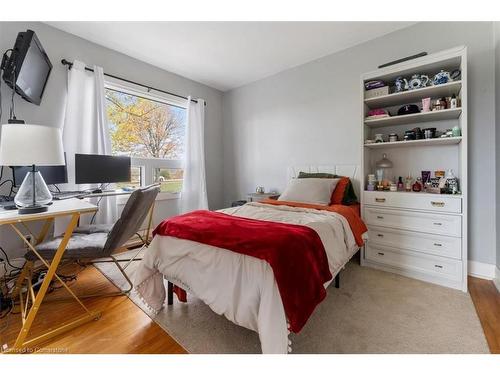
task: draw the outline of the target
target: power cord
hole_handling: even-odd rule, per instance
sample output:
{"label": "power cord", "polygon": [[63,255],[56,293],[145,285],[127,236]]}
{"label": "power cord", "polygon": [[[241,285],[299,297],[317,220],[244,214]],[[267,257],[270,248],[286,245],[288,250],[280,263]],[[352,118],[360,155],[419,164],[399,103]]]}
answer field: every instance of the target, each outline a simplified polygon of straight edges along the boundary
{"label": "power cord", "polygon": [[13,50],[11,49],[9,49],[4,52],[0,65],[0,123],[1,121],[1,120],[3,112],[2,103],[1,84],[1,74],[4,70],[8,60],[11,57],[6,53],[11,52],[11,54]]}
{"label": "power cord", "polygon": [[[6,180],[1,183],[0,183],[0,187],[4,185],[5,183],[10,182],[11,184],[11,192],[14,186],[14,182],[13,179],[6,179]],[[4,166],[1,166],[0,169],[0,181],[4,178],[3,177]]]}
{"label": "power cord", "polygon": [[[2,57],[2,61],[0,64],[0,123],[2,123],[3,108],[2,107],[2,85],[1,87],[2,79],[2,74],[5,70],[7,63],[11,56],[13,51],[11,47],[5,51]],[[14,77],[14,89],[12,90],[11,107],[11,115],[14,114],[14,119],[16,118],[14,112],[14,106],[15,80],[16,74],[15,69],[15,65],[14,67],[13,73]],[[10,182],[11,184],[9,193],[9,197],[11,197],[14,190],[14,180],[10,179],[0,183],[1,188],[5,183]],[[0,181],[2,181],[3,173],[3,165],[0,174]],[[10,55],[7,54],[10,52]]]}
{"label": "power cord", "polygon": [[[95,212],[94,213],[91,219],[90,224],[91,225],[93,224],[97,213],[97,211]],[[99,205],[103,197],[100,197],[97,202],[96,205],[97,206],[99,207]]]}
{"label": "power cord", "polygon": [[[4,259],[9,266],[14,269],[21,270],[22,270],[22,267],[18,267],[13,265],[10,261],[8,256],[4,249],[0,246],[0,250],[4,255],[5,259]],[[0,258],[0,261],[2,261],[4,260]]]}
{"label": "power cord", "polygon": [[[104,183],[99,185],[98,190],[100,190],[102,192],[108,188],[109,184]],[[97,210],[93,215],[90,222],[91,226],[93,224],[97,213]],[[97,201],[96,205],[99,206],[100,203],[103,197],[100,197]]]}
{"label": "power cord", "polygon": [[[13,86],[12,91],[11,101],[10,114],[9,112],[10,119],[16,119],[15,114],[15,106],[14,101],[16,74],[15,69],[16,71],[16,67],[14,64],[12,72],[13,81],[11,82]],[[3,70],[4,74],[8,63],[12,57],[13,49],[7,49],[4,53],[0,65],[0,76]],[[0,88],[0,122],[3,112],[2,106],[1,87]],[[0,83],[1,85],[1,78]]]}
{"label": "power cord", "polygon": [[[12,298],[8,297],[9,292],[9,288],[8,283],[12,278],[12,272],[14,271],[18,272],[19,268],[11,264],[9,258],[4,249],[0,247],[0,251],[4,254],[5,259],[0,258],[4,269],[4,274],[1,279],[3,280],[4,284],[2,288],[0,288],[0,319],[4,319],[12,312],[14,304]],[[8,327],[9,320],[7,320],[4,325],[4,326],[0,328],[0,332],[5,331]],[[8,264],[12,269],[9,274],[7,267]]]}
{"label": "power cord", "polygon": [[16,74],[15,69],[16,71],[16,67],[14,64],[12,71],[12,78],[13,76],[12,85],[13,85],[11,97],[11,101],[10,114],[9,112],[10,119],[12,119],[16,120],[15,109],[15,103],[14,99],[15,95],[16,79]]}
{"label": "power cord", "polygon": [[15,109],[15,101],[14,101],[16,89],[16,65],[12,65],[12,79],[11,83],[12,83],[11,103],[9,114],[9,119],[11,119],[16,120]]}

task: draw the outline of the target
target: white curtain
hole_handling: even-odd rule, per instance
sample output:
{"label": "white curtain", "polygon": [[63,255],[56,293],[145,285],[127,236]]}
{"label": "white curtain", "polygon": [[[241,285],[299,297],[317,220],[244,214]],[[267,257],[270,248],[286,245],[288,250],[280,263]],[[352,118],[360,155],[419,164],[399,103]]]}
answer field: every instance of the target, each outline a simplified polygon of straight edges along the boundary
{"label": "white curtain", "polygon": [[180,213],[184,213],[200,209],[208,209],[207,192],[206,188],[205,167],[204,142],[204,116],[205,104],[204,100],[198,99],[196,104],[189,96],[187,108],[187,120],[185,140],[184,174],[179,209]]}
{"label": "white curtain", "polygon": [[[94,72],[85,70],[85,63],[75,60],[72,67],[68,73],[68,87],[66,107],[63,128],[63,141],[66,155],[68,174],[68,183],[63,190],[82,190],[90,187],[75,184],[75,174],[74,157],[75,153],[90,154],[111,154],[111,143],[106,112],[103,68],[93,65]],[[105,197],[100,201],[99,210],[95,218],[95,223],[113,223],[116,219],[116,199],[112,197]],[[56,224],[56,231],[60,228]],[[82,218],[81,222],[87,221]]]}

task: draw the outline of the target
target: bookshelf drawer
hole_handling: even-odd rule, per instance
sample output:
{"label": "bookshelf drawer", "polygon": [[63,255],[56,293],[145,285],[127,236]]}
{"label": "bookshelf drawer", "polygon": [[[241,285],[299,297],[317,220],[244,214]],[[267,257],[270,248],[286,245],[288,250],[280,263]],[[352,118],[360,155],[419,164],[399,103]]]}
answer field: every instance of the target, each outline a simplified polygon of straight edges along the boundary
{"label": "bookshelf drawer", "polygon": [[388,246],[400,248],[412,251],[416,251],[433,255],[442,256],[458,259],[461,259],[461,238],[416,232],[392,229],[374,226],[369,226],[368,231],[368,241],[372,244],[379,246]]}
{"label": "bookshelf drawer", "polygon": [[378,245],[368,244],[365,249],[365,256],[367,260],[390,266],[391,267],[410,270],[436,276],[443,277],[456,281],[460,280],[462,276],[462,261],[444,258],[426,255],[398,249],[379,246]]}
{"label": "bookshelf drawer", "polygon": [[442,235],[457,237],[462,237],[462,220],[461,216],[455,215],[445,215],[399,210],[382,209],[370,207],[364,207],[364,220],[368,225],[372,225],[397,229],[414,231]]}
{"label": "bookshelf drawer", "polygon": [[390,207],[422,210],[452,213],[462,213],[462,199],[458,196],[451,196],[434,194],[403,192],[369,192],[365,191],[363,195],[363,204],[381,207]]}

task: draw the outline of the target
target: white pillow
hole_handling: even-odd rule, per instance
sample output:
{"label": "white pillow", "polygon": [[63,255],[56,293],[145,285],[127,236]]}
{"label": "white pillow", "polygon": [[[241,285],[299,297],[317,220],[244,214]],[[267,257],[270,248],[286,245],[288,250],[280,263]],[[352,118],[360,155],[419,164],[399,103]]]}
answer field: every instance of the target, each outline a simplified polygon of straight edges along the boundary
{"label": "white pillow", "polygon": [[323,205],[329,205],[330,203],[332,193],[340,179],[338,178],[304,178],[298,179],[299,178],[291,180],[284,191],[277,200],[284,201],[289,201],[314,204]]}

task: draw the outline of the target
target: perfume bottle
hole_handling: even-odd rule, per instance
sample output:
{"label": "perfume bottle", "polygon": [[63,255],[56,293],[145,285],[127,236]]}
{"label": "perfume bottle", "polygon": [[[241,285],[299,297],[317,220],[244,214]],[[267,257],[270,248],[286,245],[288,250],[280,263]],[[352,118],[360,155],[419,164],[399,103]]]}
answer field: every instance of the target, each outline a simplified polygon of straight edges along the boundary
{"label": "perfume bottle", "polygon": [[458,180],[454,174],[452,169],[448,169],[445,177],[446,181],[447,193],[452,194],[458,194],[459,190],[458,189]]}
{"label": "perfume bottle", "polygon": [[450,101],[450,108],[452,109],[457,108],[457,99],[455,94],[453,94]]}
{"label": "perfume bottle", "polygon": [[397,191],[404,191],[404,184],[401,176],[400,175],[397,183]]}
{"label": "perfume bottle", "polygon": [[414,184],[412,186],[412,190],[415,192],[420,192],[422,190],[422,186],[421,179],[422,178],[418,177]]}
{"label": "perfume bottle", "polygon": [[405,182],[405,189],[408,193],[409,192],[412,190],[412,182],[413,180],[410,174],[406,177]]}

